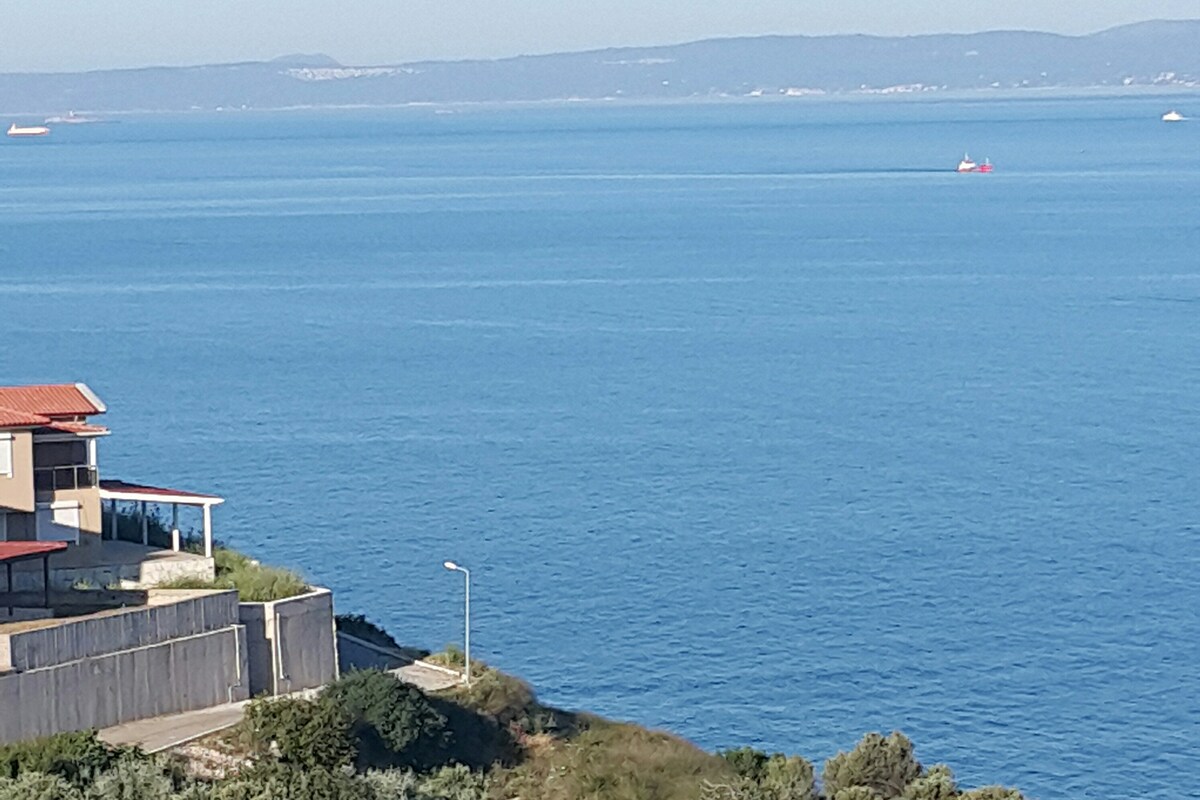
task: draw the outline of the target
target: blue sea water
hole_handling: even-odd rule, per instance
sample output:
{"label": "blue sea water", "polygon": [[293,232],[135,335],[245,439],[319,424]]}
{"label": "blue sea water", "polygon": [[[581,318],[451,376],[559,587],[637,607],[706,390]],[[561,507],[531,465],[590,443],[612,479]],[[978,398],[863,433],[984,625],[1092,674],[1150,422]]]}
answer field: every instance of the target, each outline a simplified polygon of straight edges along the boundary
{"label": "blue sea water", "polygon": [[[461,581],[439,565],[450,557],[474,568],[476,653],[533,681],[547,701],[671,729],[709,748],[748,744],[825,759],[869,730],[906,730],[924,762],[949,761],[966,786],[1005,781],[1041,798],[1184,797],[1200,780],[1200,424],[1200,123],[1160,124],[1168,103],[1200,111],[1198,97],[957,102],[817,102],[721,105],[313,112],[126,118],[120,124],[61,127],[47,140],[0,143],[0,383],[87,380],[110,405],[103,474],[223,494],[218,536],[335,589],[341,611],[364,611],[408,643],[436,647],[461,638]],[[992,176],[952,174],[964,148],[997,164]]]}

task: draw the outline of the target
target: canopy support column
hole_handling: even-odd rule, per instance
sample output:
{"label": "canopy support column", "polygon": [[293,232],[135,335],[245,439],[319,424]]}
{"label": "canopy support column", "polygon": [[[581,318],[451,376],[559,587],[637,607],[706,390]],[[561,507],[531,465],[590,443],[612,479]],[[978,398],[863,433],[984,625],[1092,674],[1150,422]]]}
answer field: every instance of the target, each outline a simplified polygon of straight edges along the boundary
{"label": "canopy support column", "polygon": [[147,505],[147,501],[141,501],[139,505],[139,513],[141,532],[142,543],[145,547],[149,545],[149,537],[148,524]]}
{"label": "canopy support column", "polygon": [[203,524],[204,554],[206,558],[213,558],[212,524],[211,514],[212,508],[210,504],[205,504],[202,509],[203,513]]}
{"label": "canopy support column", "polygon": [[113,499],[109,501],[110,536],[110,540],[114,541],[118,540],[119,536],[118,500]]}
{"label": "canopy support column", "polygon": [[171,534],[172,542],[172,548],[174,552],[179,552],[181,548],[179,524],[179,507],[178,503],[172,503],[172,510]]}

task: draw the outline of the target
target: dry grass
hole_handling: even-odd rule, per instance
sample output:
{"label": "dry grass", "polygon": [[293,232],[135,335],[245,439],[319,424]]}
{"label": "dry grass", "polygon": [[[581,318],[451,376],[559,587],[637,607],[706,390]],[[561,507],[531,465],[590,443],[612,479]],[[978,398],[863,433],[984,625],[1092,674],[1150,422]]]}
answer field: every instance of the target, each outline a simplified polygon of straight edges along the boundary
{"label": "dry grass", "polygon": [[519,767],[497,771],[493,776],[493,797],[497,800],[514,797],[524,800],[696,800],[705,782],[724,783],[732,779],[731,770],[724,760],[703,751],[678,737],[632,725],[589,719],[584,730],[575,738],[563,740],[547,736],[532,736],[525,739],[525,760]]}
{"label": "dry grass", "polygon": [[171,589],[233,589],[238,591],[241,602],[268,602],[285,599],[307,593],[311,589],[300,576],[290,570],[264,566],[244,555],[228,549],[218,549],[214,554],[216,577],[213,581],[198,580],[194,578],[183,578],[161,584],[158,588]]}

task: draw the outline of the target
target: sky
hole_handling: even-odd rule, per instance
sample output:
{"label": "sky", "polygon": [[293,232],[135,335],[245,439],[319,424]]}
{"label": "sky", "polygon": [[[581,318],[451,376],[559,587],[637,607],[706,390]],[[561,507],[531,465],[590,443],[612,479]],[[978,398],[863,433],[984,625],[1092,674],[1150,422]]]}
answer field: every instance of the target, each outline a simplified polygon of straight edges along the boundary
{"label": "sky", "polygon": [[1024,28],[1077,35],[1145,19],[1200,18],[1200,0],[803,0],[0,0],[0,72],[67,71],[155,65],[264,60],[288,53],[325,53],[348,65],[369,65],[431,59],[488,58],[612,46],[666,44],[713,37],[770,34],[867,33],[889,35]]}

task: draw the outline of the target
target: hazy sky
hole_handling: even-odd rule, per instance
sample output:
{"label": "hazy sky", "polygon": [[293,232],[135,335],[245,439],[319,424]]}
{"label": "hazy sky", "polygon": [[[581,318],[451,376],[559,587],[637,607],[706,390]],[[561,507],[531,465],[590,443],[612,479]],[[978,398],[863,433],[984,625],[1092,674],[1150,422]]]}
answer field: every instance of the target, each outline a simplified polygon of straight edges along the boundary
{"label": "hazy sky", "polygon": [[0,0],[0,71],[45,71],[266,59],[292,52],[324,52],[347,64],[374,64],[438,58],[492,57],[608,46],[669,43],[709,37],[774,33],[823,34],[845,32],[897,34],[1015,28],[1084,33],[1127,22],[1156,18],[1200,18],[1200,0],[691,0]]}

